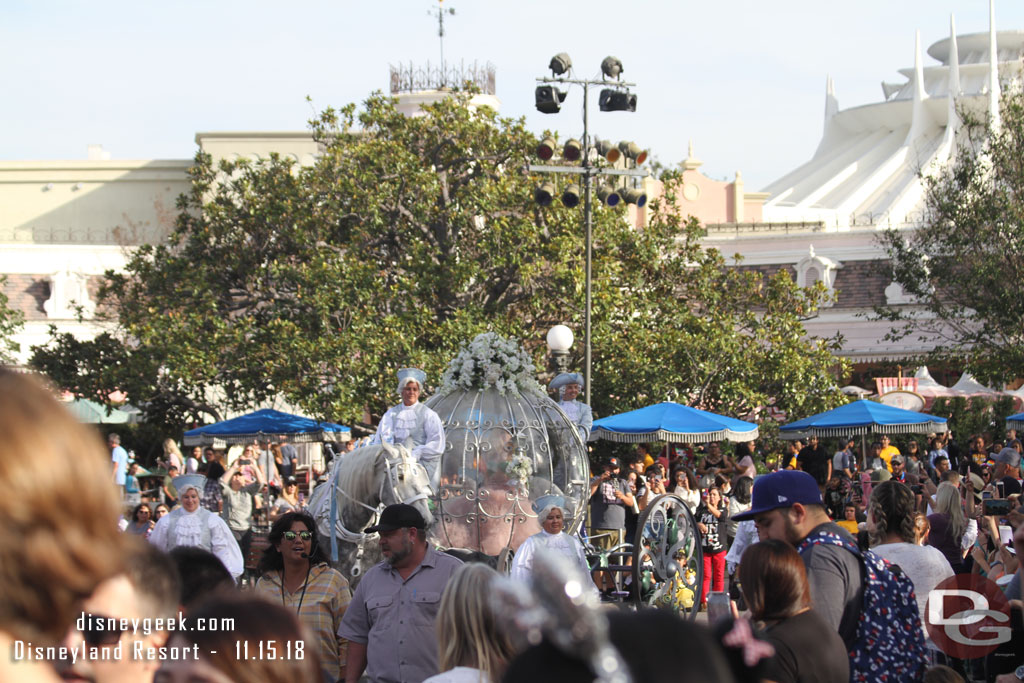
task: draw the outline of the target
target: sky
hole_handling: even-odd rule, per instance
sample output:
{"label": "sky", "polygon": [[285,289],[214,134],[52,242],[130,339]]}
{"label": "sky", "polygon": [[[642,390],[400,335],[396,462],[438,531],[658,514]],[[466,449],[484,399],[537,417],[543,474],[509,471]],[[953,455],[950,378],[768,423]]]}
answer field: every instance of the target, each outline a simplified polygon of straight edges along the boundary
{"label": "sky", "polygon": [[[690,139],[708,177],[729,180],[740,169],[748,191],[758,190],[811,157],[822,132],[826,77],[832,76],[841,109],[882,100],[881,81],[903,82],[896,70],[913,66],[915,31],[921,30],[922,48],[948,36],[951,13],[959,34],[988,31],[988,0],[735,0],[731,2],[562,0],[446,0],[445,60],[494,64],[502,116],[525,118],[532,131],[552,129],[567,137],[582,133],[582,90],[573,86],[559,115],[543,115],[534,110],[533,91],[554,53],[568,52],[577,77],[600,77],[600,61],[609,54],[619,58],[639,100],[636,113],[601,113],[592,94],[589,130],[600,138],[634,140],[667,166],[685,159]],[[85,159],[88,144],[101,144],[116,159],[187,159],[194,156],[196,132],[302,130],[317,109],[363,101],[370,92],[389,88],[389,65],[439,63],[436,0],[317,1],[213,0],[91,0],[1,0],[0,7],[0,161]],[[1024,2],[998,1],[995,10],[998,29],[1024,29]]]}

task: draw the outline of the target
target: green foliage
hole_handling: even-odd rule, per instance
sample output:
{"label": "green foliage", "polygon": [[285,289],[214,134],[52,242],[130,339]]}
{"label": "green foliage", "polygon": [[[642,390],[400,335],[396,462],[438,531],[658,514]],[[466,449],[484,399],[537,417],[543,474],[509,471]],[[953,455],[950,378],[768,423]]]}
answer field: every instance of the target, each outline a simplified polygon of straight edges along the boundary
{"label": "green foliage", "polygon": [[882,239],[892,263],[894,277],[908,293],[918,298],[919,307],[879,309],[881,316],[897,324],[890,338],[912,337],[937,347],[925,362],[952,361],[964,364],[979,380],[999,385],[1024,373],[1024,303],[1018,288],[1024,276],[1024,173],[1020,152],[1024,143],[1024,94],[1012,91],[1002,97],[1001,126],[996,132],[972,114],[964,112],[963,140],[951,169],[927,180],[927,224],[911,232],[889,230]]}
{"label": "green foliage", "polygon": [[[60,383],[96,400],[119,387],[154,420],[170,426],[215,418],[225,409],[246,409],[280,394],[308,414],[352,424],[375,420],[395,399],[395,368],[420,365],[434,384],[460,343],[487,329],[521,339],[542,367],[545,331],[558,321],[583,329],[584,247],[581,210],[555,205],[542,209],[533,204],[534,177],[526,169],[538,140],[519,121],[500,118],[490,109],[468,109],[463,93],[430,105],[418,119],[402,116],[388,98],[373,94],[361,109],[327,110],[312,125],[322,150],[314,166],[301,167],[279,156],[260,164],[196,156],[190,192],[179,200],[177,227],[167,243],[139,248],[123,273],[109,273],[98,298],[118,323],[116,331],[86,343],[56,334],[33,362]],[[769,405],[801,415],[841,403],[833,378],[835,340],[806,340],[802,323],[824,301],[824,289],[798,289],[785,273],[769,278],[729,267],[717,251],[700,247],[701,229],[672,209],[677,176],[668,173],[668,194],[646,229],[633,229],[618,211],[597,204],[594,210],[594,404],[599,415],[620,412],[670,398],[741,417]]]}
{"label": "green foliage", "polygon": [[7,280],[6,276],[0,276],[0,364],[12,364],[15,360],[15,354],[19,351],[19,347],[12,337],[22,328],[24,321],[24,315],[19,311],[14,310],[9,307],[9,299],[3,290]]}
{"label": "green foliage", "polygon": [[968,447],[969,438],[976,433],[986,435],[986,441],[990,442],[994,439],[1005,439],[1006,431],[1006,418],[1014,414],[1014,397],[1002,396],[994,400],[988,400],[978,397],[973,398],[961,397],[938,397],[929,410],[930,414],[948,418],[948,428],[952,431],[955,441],[964,448]]}

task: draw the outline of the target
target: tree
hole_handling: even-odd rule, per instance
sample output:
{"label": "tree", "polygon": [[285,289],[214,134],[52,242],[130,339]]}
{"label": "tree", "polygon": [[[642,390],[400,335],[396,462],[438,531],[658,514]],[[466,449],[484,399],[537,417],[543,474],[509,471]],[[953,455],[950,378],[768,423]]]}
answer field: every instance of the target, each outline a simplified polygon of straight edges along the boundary
{"label": "tree", "polygon": [[0,364],[11,364],[15,362],[15,354],[20,350],[18,345],[13,338],[23,325],[25,316],[19,311],[14,310],[9,307],[9,297],[2,291],[7,281],[6,276],[0,276]]}
{"label": "tree", "polygon": [[665,194],[653,207],[651,224],[632,240],[621,243],[613,258],[600,265],[614,272],[615,287],[598,295],[596,342],[600,349],[594,371],[605,386],[613,387],[614,396],[595,394],[595,408],[602,414],[637,408],[659,401],[673,400],[727,415],[765,420],[765,408],[801,417],[845,403],[835,379],[847,375],[849,364],[833,355],[842,339],[808,339],[802,322],[813,317],[830,296],[821,283],[811,288],[799,288],[784,269],[769,277],[753,270],[730,266],[718,250],[700,245],[707,232],[693,218],[685,219],[675,207],[682,176],[671,171],[665,175]]}
{"label": "tree", "polygon": [[926,223],[912,232],[890,230],[882,238],[891,262],[894,279],[918,302],[912,307],[879,309],[878,313],[895,324],[890,339],[911,337],[936,346],[928,362],[944,360],[963,363],[980,380],[1000,384],[1024,374],[1024,302],[1017,287],[1024,277],[1024,166],[1020,153],[1024,139],[1024,95],[1012,90],[1001,99],[1001,126],[995,131],[988,121],[963,111],[962,140],[954,163],[942,172],[926,179]]}
{"label": "tree", "polygon": [[[33,362],[64,385],[96,399],[119,387],[145,408],[149,418],[172,424],[216,418],[224,409],[245,409],[279,394],[312,415],[351,423],[374,422],[396,398],[394,370],[413,363],[425,368],[434,383],[462,342],[487,329],[522,340],[540,363],[545,330],[554,323],[582,324],[584,246],[579,209],[535,206],[528,161],[538,142],[521,121],[501,118],[488,108],[470,109],[463,93],[426,107],[423,117],[403,117],[390,99],[373,94],[361,109],[326,110],[312,125],[322,151],[313,167],[300,167],[287,160],[219,162],[199,153],[191,172],[192,190],[180,199],[176,228],[167,243],[139,248],[122,273],[108,273],[98,299],[118,329],[89,343],[55,335]],[[674,396],[716,409],[748,412],[771,402],[791,408],[832,401],[829,344],[805,339],[801,319],[812,314],[823,291],[798,289],[783,275],[764,282],[755,274],[728,268],[718,252],[699,247],[700,227],[683,221],[667,203],[647,229],[634,230],[614,208],[595,206],[594,339],[598,410],[606,414],[632,408],[645,398]]]}

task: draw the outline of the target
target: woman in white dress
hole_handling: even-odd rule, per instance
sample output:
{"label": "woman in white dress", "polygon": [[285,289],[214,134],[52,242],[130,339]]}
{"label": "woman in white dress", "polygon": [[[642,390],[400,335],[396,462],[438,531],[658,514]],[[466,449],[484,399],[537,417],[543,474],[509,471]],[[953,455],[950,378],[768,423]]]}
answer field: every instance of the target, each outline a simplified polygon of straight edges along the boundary
{"label": "woman in white dress", "polygon": [[436,625],[438,639],[439,665],[441,673],[426,679],[423,683],[498,683],[502,679],[505,668],[516,652],[507,634],[507,629],[502,628],[493,610],[491,599],[498,574],[488,566],[480,563],[468,563],[461,567],[449,581],[442,595],[438,610]]}
{"label": "woman in white dress", "polygon": [[227,525],[221,517],[200,506],[200,501],[206,477],[200,475],[183,475],[172,480],[179,493],[181,506],[160,518],[150,534],[149,541],[165,552],[179,546],[190,546],[202,548],[213,553],[236,580],[244,572],[244,562],[239,546]]}
{"label": "woman in white dress", "polygon": [[541,524],[542,531],[527,538],[516,552],[510,574],[513,579],[525,580],[530,577],[534,557],[537,551],[542,548],[554,551],[566,557],[586,575],[590,574],[590,569],[583,546],[579,541],[564,532],[564,520],[566,515],[564,498],[560,496],[544,496],[538,500],[535,506],[538,510],[538,518]]}

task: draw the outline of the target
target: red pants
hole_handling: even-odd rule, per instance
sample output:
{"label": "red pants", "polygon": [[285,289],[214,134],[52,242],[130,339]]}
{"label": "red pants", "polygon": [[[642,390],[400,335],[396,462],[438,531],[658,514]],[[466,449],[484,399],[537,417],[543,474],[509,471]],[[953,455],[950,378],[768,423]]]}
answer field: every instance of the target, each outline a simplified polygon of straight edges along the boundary
{"label": "red pants", "polygon": [[701,599],[702,604],[706,603],[709,589],[716,591],[724,591],[724,582],[726,567],[726,550],[722,550],[713,554],[705,551],[703,558],[703,581]]}

